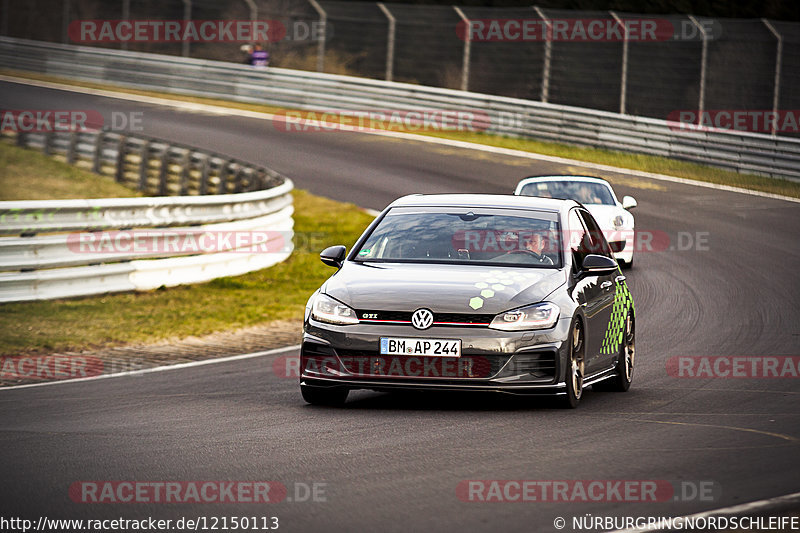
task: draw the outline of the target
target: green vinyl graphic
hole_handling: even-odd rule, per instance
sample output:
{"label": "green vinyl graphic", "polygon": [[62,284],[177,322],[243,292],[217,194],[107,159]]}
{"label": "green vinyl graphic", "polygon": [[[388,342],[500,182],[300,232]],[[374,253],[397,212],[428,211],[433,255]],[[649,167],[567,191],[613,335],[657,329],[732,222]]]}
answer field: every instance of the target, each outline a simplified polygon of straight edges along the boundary
{"label": "green vinyl graphic", "polygon": [[635,314],[632,297],[625,281],[621,280],[616,282],[616,291],[610,318],[605,334],[602,345],[601,353],[605,355],[616,353],[622,343],[627,315],[629,309]]}

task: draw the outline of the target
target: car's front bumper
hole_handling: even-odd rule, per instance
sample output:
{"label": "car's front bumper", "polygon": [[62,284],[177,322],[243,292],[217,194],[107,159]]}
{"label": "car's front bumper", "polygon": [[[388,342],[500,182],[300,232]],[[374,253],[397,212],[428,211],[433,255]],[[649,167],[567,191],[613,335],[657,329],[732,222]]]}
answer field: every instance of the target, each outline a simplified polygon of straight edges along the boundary
{"label": "car's front bumper", "polygon": [[631,263],[633,259],[635,244],[635,233],[634,229],[624,229],[602,228],[603,232],[608,242],[622,242],[624,245],[622,249],[618,252],[614,252],[614,258],[619,262]]}
{"label": "car's front bumper", "polygon": [[[442,390],[487,391],[524,394],[547,393],[565,393],[564,366],[568,356],[569,319],[561,318],[553,329],[541,331],[504,332],[483,327],[433,327],[423,332],[408,326],[361,324],[346,326],[337,326],[310,321],[306,323],[301,353],[301,381],[304,385],[321,387],[342,386],[353,389],[392,390]],[[380,354],[380,337],[460,339],[462,343],[462,357],[389,356]]]}

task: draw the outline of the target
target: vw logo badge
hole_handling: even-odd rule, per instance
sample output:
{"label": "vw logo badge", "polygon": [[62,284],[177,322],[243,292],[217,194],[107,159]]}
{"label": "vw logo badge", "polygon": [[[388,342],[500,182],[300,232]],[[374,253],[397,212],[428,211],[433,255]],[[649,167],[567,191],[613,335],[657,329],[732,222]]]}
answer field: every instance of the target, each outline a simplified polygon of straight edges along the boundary
{"label": "vw logo badge", "polygon": [[418,309],[413,313],[411,318],[412,324],[416,329],[424,330],[428,328],[432,325],[433,321],[433,314],[430,310],[426,309]]}

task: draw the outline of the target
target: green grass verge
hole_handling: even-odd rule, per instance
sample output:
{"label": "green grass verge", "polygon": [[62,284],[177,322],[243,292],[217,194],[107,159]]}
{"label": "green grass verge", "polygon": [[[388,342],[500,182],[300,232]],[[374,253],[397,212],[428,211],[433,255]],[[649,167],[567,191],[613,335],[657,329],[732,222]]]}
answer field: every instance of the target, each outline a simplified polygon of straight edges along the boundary
{"label": "green grass verge", "polygon": [[[800,198],[800,182],[772,178],[750,174],[743,174],[698,164],[666,158],[537,141],[528,139],[520,139],[481,133],[449,131],[445,132],[414,132],[419,134],[464,141],[590,162],[655,173],[659,173],[696,180]],[[252,104],[209,98],[205,98],[123,88],[111,85],[75,81],[49,76],[0,69],[0,73],[40,80],[163,98],[181,101],[186,101],[268,113],[277,113],[287,109],[267,105]]]}
{"label": "green grass verge", "polygon": [[90,172],[31,150],[22,149],[0,141],[0,201],[62,199],[103,198],[141,196],[139,192],[123,186],[108,178],[102,178]]}

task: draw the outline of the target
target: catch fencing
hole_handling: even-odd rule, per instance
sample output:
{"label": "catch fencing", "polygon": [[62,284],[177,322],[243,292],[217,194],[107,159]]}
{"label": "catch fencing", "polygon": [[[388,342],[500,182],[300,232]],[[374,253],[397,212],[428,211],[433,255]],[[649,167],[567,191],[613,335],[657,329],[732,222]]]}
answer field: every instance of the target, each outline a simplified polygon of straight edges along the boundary
{"label": "catch fencing", "polygon": [[[0,38],[0,67],[82,80],[185,95],[192,95],[308,110],[343,112],[413,113],[428,110],[448,110],[471,114],[474,130],[493,134],[540,139],[546,141],[660,156],[779,178],[800,179],[800,139],[783,136],[691,126],[683,123],[597,110],[455,90],[345,76],[276,68],[260,69],[230,63],[136,52]],[[282,121],[279,126],[286,129],[300,126]]]}
{"label": "catch fencing", "polygon": [[[266,47],[272,54],[272,66],[404,82],[663,119],[680,110],[709,110],[772,111],[800,109],[800,23],[765,19],[712,18],[687,15],[648,15],[608,11],[583,11],[528,7],[490,7],[440,6],[320,0],[235,0],[227,3],[214,0],[164,0],[156,3],[121,0],[34,0],[5,3],[0,15],[0,35],[77,45],[73,24],[87,20],[264,20],[283,29]],[[240,63],[245,59],[236,42],[101,42],[97,46]],[[641,38],[629,31],[624,38],[592,38],[590,22],[602,28],[634,27],[652,21],[659,29],[655,38]],[[552,30],[562,23],[574,25],[575,21],[590,34],[571,31],[560,39],[557,33],[527,35],[516,31],[521,25]],[[773,133],[793,136],[799,132],[787,128]],[[485,30],[464,32],[465,27]]]}

